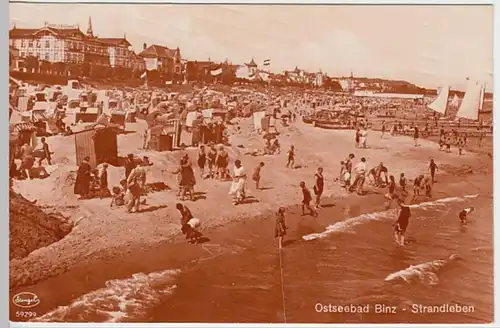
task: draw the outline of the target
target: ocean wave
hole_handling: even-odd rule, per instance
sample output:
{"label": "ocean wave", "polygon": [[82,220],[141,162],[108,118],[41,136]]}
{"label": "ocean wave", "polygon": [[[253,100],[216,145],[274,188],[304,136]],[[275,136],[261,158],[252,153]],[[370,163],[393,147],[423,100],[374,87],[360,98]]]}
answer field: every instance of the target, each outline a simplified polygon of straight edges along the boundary
{"label": "ocean wave", "polygon": [[105,283],[105,287],[91,292],[80,297],[67,306],[61,306],[31,321],[40,322],[73,322],[77,321],[86,322],[120,322],[143,315],[147,309],[160,303],[164,297],[173,293],[176,287],[174,283],[177,276],[181,270],[165,270],[149,273],[151,274],[140,273],[134,274],[131,278],[119,280],[110,280]]}
{"label": "ocean wave", "polygon": [[461,257],[457,254],[452,254],[449,258],[445,259],[441,259],[423,263],[422,264],[412,265],[405,269],[389,274],[385,279],[386,282],[402,281],[406,283],[410,283],[414,281],[418,281],[426,285],[430,286],[435,285],[439,283],[439,279],[437,274],[440,270],[451,262]]}
{"label": "ocean wave", "polygon": [[[307,241],[324,238],[333,233],[343,233],[352,232],[353,228],[370,221],[378,221],[390,218],[394,218],[395,209],[385,211],[368,213],[342,221],[336,223],[327,227],[324,232],[318,233],[314,233],[303,236],[302,239]],[[445,206],[446,203],[464,201],[464,198],[474,198],[479,195],[467,195],[463,197],[450,197],[422,203],[409,205],[410,208],[418,208],[422,209],[433,208],[441,206]]]}
{"label": "ocean wave", "polygon": [[369,221],[374,221],[381,220],[388,217],[389,214],[395,210],[389,210],[391,211],[376,212],[368,213],[342,221],[336,223],[327,227],[325,231],[320,233],[315,233],[306,235],[301,238],[307,241],[324,238],[333,233],[344,233],[351,232],[353,228],[357,226],[365,223]]}

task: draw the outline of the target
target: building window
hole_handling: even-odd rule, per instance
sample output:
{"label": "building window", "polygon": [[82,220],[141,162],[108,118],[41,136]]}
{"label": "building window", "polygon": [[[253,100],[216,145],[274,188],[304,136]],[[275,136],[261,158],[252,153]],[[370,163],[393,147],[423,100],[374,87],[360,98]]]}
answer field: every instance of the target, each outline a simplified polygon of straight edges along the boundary
{"label": "building window", "polygon": [[59,54],[58,53],[54,53],[54,59],[57,63],[59,60]]}
{"label": "building window", "polygon": [[20,54],[21,57],[25,57],[26,55],[27,54],[23,51],[21,51]]}
{"label": "building window", "polygon": [[31,39],[28,43],[28,47],[31,48],[33,47],[33,42]]}
{"label": "building window", "polygon": [[50,43],[47,39],[47,41],[45,41],[45,48],[50,48]]}
{"label": "building window", "polygon": [[49,54],[47,53],[46,52],[44,58],[45,56],[45,60],[49,60]]}

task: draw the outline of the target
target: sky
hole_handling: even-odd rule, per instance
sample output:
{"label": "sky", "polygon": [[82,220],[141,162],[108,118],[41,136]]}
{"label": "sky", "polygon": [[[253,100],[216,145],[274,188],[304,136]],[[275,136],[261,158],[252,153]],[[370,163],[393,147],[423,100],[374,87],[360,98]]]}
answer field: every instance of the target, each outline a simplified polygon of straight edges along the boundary
{"label": "sky", "polygon": [[293,70],[296,66],[307,71],[315,72],[320,70],[331,76],[349,76],[352,69],[354,76],[363,76],[405,80],[427,88],[433,88],[447,84],[456,89],[465,89],[467,78],[486,82],[488,91],[492,89],[493,77],[493,6],[441,5],[307,5],[204,5],[74,4],[20,4],[10,3],[10,27],[41,28],[46,21],[50,24],[79,24],[81,30],[85,33],[91,15],[94,34],[100,37],[122,37],[124,33],[136,51],[142,50],[143,43],[164,45],[170,48],[180,47],[182,57],[191,60],[207,60],[222,61],[228,59],[234,64],[245,64],[253,58],[260,66],[265,59],[271,59],[271,71]]}

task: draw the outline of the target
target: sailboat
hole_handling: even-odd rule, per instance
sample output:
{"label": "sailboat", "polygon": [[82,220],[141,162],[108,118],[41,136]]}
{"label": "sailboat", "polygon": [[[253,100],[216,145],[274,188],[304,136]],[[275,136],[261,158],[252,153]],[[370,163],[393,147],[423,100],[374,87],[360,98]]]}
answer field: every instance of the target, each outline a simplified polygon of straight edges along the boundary
{"label": "sailboat", "polygon": [[459,119],[462,118],[470,120],[477,121],[479,117],[479,111],[482,109],[484,100],[484,84],[480,84],[479,81],[473,82],[471,81],[468,86],[461,104],[455,116]]}
{"label": "sailboat", "polygon": [[445,115],[448,107],[448,102],[450,87],[447,85],[441,88],[436,99],[430,104],[427,107],[434,111],[443,115]]}

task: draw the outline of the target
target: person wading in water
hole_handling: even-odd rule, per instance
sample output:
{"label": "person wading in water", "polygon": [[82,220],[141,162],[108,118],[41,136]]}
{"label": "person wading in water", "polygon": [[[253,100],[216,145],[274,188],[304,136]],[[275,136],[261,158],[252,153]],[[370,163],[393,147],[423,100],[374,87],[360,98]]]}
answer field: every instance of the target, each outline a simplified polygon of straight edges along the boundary
{"label": "person wading in water", "polygon": [[314,177],[315,177],[315,184],[313,188],[314,193],[316,197],[316,206],[319,210],[321,207],[320,203],[322,194],[324,190],[324,185],[323,168],[319,167]]}
{"label": "person wading in water", "polygon": [[408,226],[411,215],[409,206],[405,205],[403,201],[398,197],[397,202],[400,208],[396,222],[393,224],[396,243],[401,246],[404,246],[405,242],[405,233]]}

